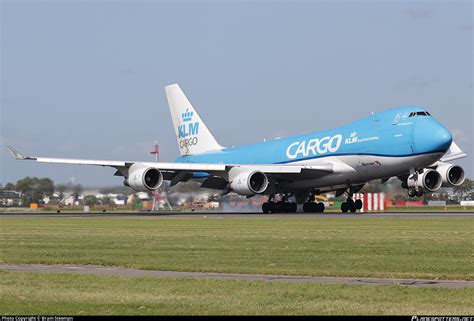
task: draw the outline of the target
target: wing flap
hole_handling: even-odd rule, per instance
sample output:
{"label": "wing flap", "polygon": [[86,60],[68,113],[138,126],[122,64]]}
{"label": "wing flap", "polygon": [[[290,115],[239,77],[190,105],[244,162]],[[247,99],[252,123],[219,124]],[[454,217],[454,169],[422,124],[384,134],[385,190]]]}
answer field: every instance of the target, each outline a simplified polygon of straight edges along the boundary
{"label": "wing flap", "polygon": [[228,184],[227,180],[226,180],[223,178],[215,176],[211,176],[207,178],[201,185],[202,188],[209,188],[223,190],[227,188]]}
{"label": "wing flap", "polygon": [[[138,162],[146,166],[153,167],[163,170],[177,170],[181,171],[199,172],[223,171],[226,171],[228,165],[222,164],[218,164],[196,163],[179,163],[143,162]],[[135,162],[129,162],[132,163],[137,163]]]}

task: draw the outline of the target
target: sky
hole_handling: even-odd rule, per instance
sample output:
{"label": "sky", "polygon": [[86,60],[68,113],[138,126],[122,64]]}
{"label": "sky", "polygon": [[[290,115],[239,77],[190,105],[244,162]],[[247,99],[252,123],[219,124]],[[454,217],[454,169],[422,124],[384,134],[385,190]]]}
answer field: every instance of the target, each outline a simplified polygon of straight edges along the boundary
{"label": "sky", "polygon": [[465,168],[468,177],[474,178],[473,85],[473,1],[150,1],[24,1],[0,0],[1,38],[0,183],[14,182],[25,176],[50,177],[57,183],[68,183],[73,176],[75,182],[87,186],[121,185],[123,179],[113,176],[114,169],[90,166],[54,165],[14,160],[4,146],[12,145],[27,155],[48,157],[152,161],[150,151],[155,141],[160,144],[160,161],[173,161],[179,154],[163,86],[178,82],[221,146],[233,146],[257,142],[267,139],[333,128],[388,108],[411,105],[423,106],[452,132],[457,143],[470,157],[456,162]]}

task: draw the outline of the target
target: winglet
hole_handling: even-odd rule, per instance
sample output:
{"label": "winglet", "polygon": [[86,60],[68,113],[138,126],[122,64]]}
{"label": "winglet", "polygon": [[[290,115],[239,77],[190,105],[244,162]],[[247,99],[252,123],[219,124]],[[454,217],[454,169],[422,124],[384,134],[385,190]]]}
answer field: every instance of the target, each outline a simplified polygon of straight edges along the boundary
{"label": "winglet", "polygon": [[6,146],[10,153],[14,156],[16,160],[33,160],[36,158],[29,157],[22,154],[18,151],[12,146]]}

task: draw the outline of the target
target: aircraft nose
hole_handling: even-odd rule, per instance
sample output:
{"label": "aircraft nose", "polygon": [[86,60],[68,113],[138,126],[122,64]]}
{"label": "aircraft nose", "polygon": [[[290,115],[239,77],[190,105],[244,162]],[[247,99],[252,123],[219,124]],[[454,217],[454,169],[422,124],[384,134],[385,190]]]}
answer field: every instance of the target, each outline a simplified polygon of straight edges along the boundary
{"label": "aircraft nose", "polygon": [[449,130],[445,127],[441,125],[439,125],[435,130],[433,137],[434,144],[438,146],[439,150],[441,150],[445,152],[448,151],[451,145],[453,139],[451,134]]}
{"label": "aircraft nose", "polygon": [[447,152],[451,146],[452,140],[452,136],[449,130],[441,124],[437,122],[428,122],[430,123],[417,124],[414,129],[413,136],[414,144],[417,152]]}

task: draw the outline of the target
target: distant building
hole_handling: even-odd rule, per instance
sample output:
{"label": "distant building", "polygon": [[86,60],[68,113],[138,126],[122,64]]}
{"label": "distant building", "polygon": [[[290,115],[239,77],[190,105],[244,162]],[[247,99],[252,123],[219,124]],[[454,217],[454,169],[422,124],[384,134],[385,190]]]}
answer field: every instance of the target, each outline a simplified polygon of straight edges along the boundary
{"label": "distant building", "polygon": [[12,190],[0,190],[0,207],[19,207],[23,205],[23,201],[21,197],[21,192],[16,191]]}
{"label": "distant building", "polygon": [[74,195],[66,195],[63,201],[64,205],[69,206],[76,205],[74,206],[80,205],[80,201],[83,201],[84,197],[83,195],[79,195],[77,200],[76,201]]}
{"label": "distant building", "polygon": [[127,202],[128,196],[123,194],[113,194],[115,193],[101,194],[99,193],[94,195],[97,199],[102,200],[105,198],[107,198],[115,205],[125,205],[129,202]]}

